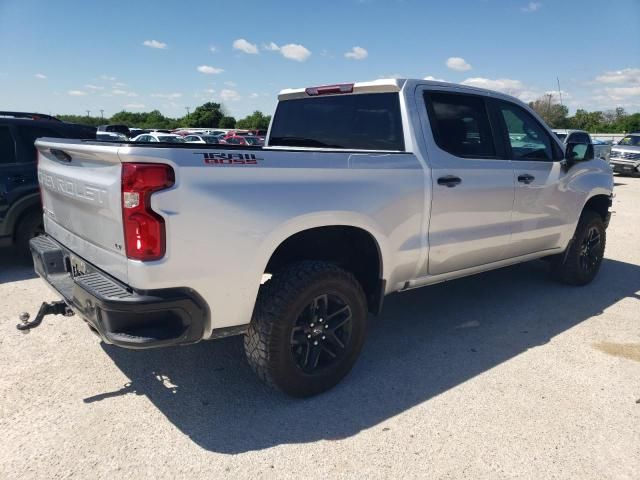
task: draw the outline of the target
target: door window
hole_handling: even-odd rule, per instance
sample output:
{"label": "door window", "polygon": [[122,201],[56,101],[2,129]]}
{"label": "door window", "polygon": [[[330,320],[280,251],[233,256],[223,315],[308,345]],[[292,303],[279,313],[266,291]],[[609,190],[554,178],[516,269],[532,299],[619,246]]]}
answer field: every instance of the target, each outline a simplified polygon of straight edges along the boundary
{"label": "door window", "polygon": [[8,127],[5,126],[3,127],[0,126],[0,164],[8,164],[16,162],[15,145],[13,137]]}
{"label": "door window", "polygon": [[498,105],[500,116],[504,123],[512,153],[511,158],[518,160],[528,160],[551,161],[557,159],[557,149],[554,149],[552,139],[544,128],[533,116],[517,105],[502,101]]}
{"label": "door window", "polygon": [[19,140],[22,145],[23,151],[29,153],[20,161],[28,162],[37,161],[37,150],[35,147],[34,143],[36,139],[44,137],[55,137],[53,138],[61,137],[61,135],[48,128],[29,126],[20,126],[18,128]]}
{"label": "door window", "polygon": [[587,144],[591,143],[589,136],[586,133],[582,132],[576,132],[572,134],[571,134],[567,143],[574,143]]}
{"label": "door window", "polygon": [[436,144],[442,149],[458,157],[475,158],[496,158],[496,149],[484,99],[480,96],[475,95],[435,92],[425,92],[425,98],[429,119]]}

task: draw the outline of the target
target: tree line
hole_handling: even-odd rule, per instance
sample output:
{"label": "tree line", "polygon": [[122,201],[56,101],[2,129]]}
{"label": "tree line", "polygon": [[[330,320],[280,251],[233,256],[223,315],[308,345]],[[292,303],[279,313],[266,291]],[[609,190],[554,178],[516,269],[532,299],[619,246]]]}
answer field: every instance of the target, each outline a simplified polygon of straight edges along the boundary
{"label": "tree line", "polygon": [[166,117],[158,110],[147,112],[135,112],[121,111],[108,118],[76,115],[58,115],[57,117],[64,121],[95,126],[110,124],[120,124],[145,129],[150,128],[173,129],[182,127],[197,128],[209,128],[268,129],[271,115],[264,115],[261,111],[256,111],[244,118],[237,120],[232,116],[226,114],[221,104],[212,102],[208,102],[199,106],[191,113],[179,118]]}
{"label": "tree line", "polygon": [[[180,127],[203,128],[214,128],[267,129],[271,118],[259,111],[255,111],[246,117],[238,120],[226,114],[221,104],[212,102],[208,102],[199,106],[191,113],[179,118],[172,118],[164,116],[160,111],[156,110],[149,112],[133,112],[121,111],[108,118],[74,115],[58,115],[61,120],[95,126],[106,124],[123,124],[130,127],[174,129]],[[599,111],[589,111],[582,109],[578,109],[573,116],[569,116],[567,107],[559,103],[553,95],[549,94],[539,98],[529,104],[546,122],[552,128],[561,128],[585,130],[594,133],[626,133],[640,130],[640,113],[628,114],[621,106],[611,110]]]}
{"label": "tree line", "polygon": [[591,133],[626,133],[640,131],[640,113],[628,114],[623,107],[602,111],[589,111],[582,109],[578,109],[573,116],[569,116],[567,107],[557,102],[555,95],[547,94],[537,99],[529,104],[545,121],[551,128],[586,130]]}

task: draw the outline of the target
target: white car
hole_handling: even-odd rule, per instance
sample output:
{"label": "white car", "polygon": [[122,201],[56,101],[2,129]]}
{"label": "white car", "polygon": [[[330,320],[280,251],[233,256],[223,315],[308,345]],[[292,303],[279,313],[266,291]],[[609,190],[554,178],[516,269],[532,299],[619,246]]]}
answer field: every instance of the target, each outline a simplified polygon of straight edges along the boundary
{"label": "white car", "polygon": [[153,143],[157,142],[164,143],[184,143],[183,137],[174,134],[170,134],[158,132],[152,132],[139,135],[130,140],[133,142],[146,143]]}
{"label": "white car", "polygon": [[187,135],[183,137],[185,143],[208,144],[219,144],[220,142],[218,137],[214,135],[207,135],[201,134],[203,135]]}

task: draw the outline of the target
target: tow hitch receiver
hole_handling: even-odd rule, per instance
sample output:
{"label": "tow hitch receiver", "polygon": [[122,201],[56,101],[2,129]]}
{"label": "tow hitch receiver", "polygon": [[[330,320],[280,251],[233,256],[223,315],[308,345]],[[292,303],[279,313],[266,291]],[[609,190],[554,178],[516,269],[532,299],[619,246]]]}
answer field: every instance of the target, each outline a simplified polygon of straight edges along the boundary
{"label": "tow hitch receiver", "polygon": [[26,312],[22,312],[19,316],[21,323],[15,325],[17,329],[24,333],[29,333],[30,330],[40,325],[46,315],[58,315],[71,316],[75,314],[64,301],[56,301],[51,303],[43,302],[35,318],[31,321],[29,321],[30,315]]}

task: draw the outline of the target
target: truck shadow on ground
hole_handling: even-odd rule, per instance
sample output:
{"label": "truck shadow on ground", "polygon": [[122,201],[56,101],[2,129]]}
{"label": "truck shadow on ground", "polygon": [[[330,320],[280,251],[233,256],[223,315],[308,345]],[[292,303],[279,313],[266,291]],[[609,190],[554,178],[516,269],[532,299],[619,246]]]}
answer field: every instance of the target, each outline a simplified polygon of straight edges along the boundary
{"label": "truck shadow on ground", "polygon": [[545,262],[534,262],[387,297],[383,315],[370,319],[370,330],[362,356],[349,376],[333,390],[314,398],[303,400],[290,399],[263,386],[252,373],[244,359],[240,337],[202,343],[189,347],[150,351],[130,351],[103,344],[104,350],[131,381],[123,388],[84,399],[87,403],[106,400],[110,397],[126,394],[144,395],[180,430],[204,449],[229,454],[253,451],[283,444],[339,439],[354,435],[456,386],[534,347],[545,344],[558,334],[601,312],[625,297],[640,299],[640,266],[606,259],[598,278],[588,287],[576,288],[555,284],[550,280]]}
{"label": "truck shadow on ground", "polygon": [[15,247],[8,247],[6,248],[0,248],[0,283],[4,283],[29,279],[37,276],[34,271],[31,256],[18,251]]}

